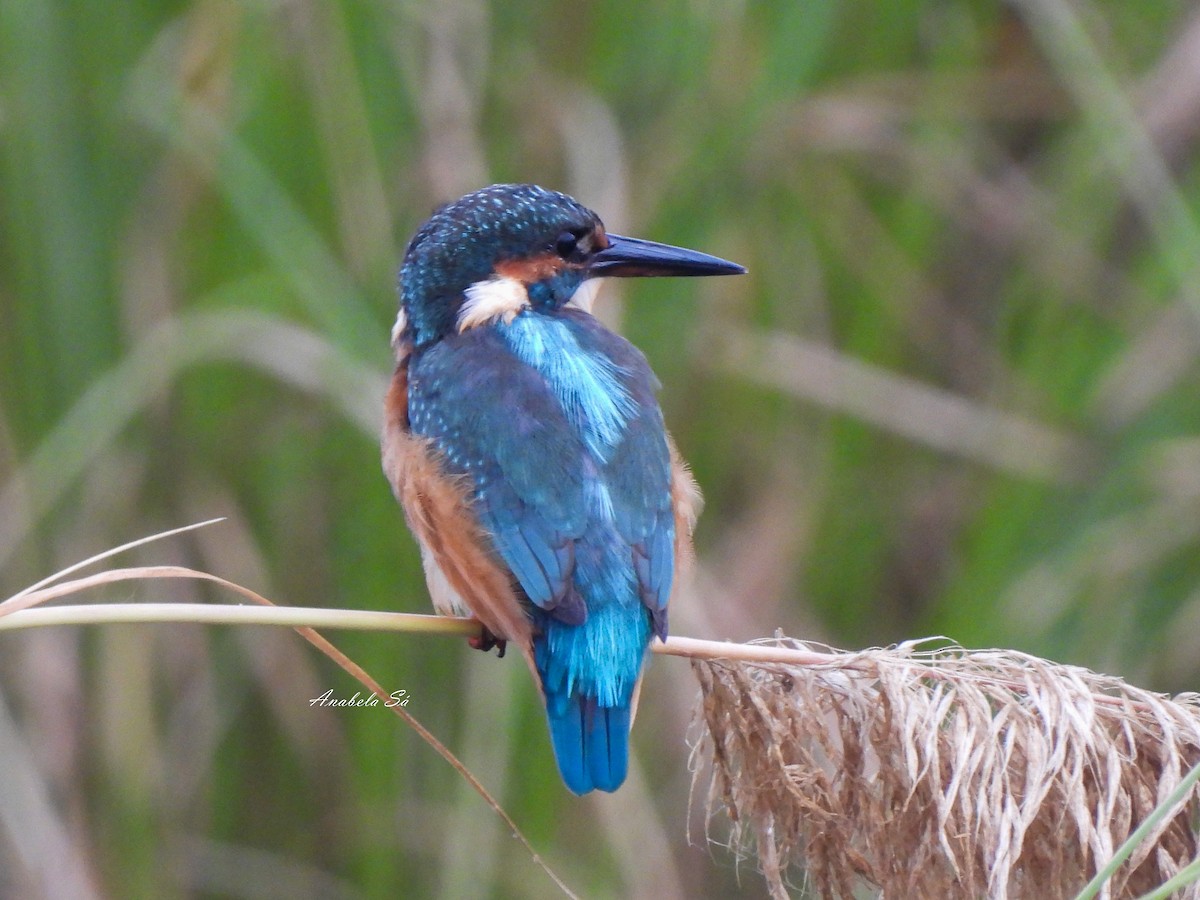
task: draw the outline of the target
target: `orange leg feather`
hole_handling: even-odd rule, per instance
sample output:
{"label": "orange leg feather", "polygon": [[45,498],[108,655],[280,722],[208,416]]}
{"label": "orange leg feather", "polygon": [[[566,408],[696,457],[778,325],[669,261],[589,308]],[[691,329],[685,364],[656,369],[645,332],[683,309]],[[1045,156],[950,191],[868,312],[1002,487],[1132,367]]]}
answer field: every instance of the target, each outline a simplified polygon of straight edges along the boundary
{"label": "orange leg feather", "polygon": [[408,523],[421,546],[429,588],[439,612],[452,612],[463,604],[494,637],[518,645],[538,683],[532,648],[532,624],[519,598],[512,576],[497,558],[485,530],[480,526],[471,502],[468,482],[445,474],[436,448],[426,439],[410,432],[407,411],[407,357],[402,354],[386,399],[386,414],[382,441],[385,472],[405,512]]}

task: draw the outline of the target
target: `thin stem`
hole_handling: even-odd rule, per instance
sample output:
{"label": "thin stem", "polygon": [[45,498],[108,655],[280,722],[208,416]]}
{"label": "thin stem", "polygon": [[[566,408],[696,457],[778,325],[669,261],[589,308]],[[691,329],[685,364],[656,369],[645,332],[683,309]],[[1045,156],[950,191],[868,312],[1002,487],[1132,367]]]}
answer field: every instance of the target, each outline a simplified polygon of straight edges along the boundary
{"label": "thin stem", "polygon": [[190,623],[214,625],[259,625],[357,630],[424,632],[460,635],[478,634],[479,624],[471,619],[377,611],[316,608],[243,606],[183,603],[121,603],[107,604],[69,605],[22,610],[0,617],[0,630],[13,630],[54,625],[145,624],[154,623]]}
{"label": "thin stem", "polygon": [[[385,703],[385,707],[405,722],[436,752],[454,768],[509,827],[513,836],[530,855],[531,859],[561,890],[569,900],[579,900],[577,896],[538,853],[510,815],[480,781],[454,754],[451,750],[401,705],[388,702],[390,696],[375,679],[323,636],[310,627],[298,627],[297,632]],[[474,631],[478,632],[478,624],[468,619],[453,619],[453,623],[470,625]],[[405,620],[442,618],[435,616],[404,615]],[[304,610],[271,606],[263,609],[298,611]],[[336,610],[320,610],[324,612],[345,612]],[[381,614],[395,616],[400,614]]]}
{"label": "thin stem", "polygon": [[[246,624],[462,635],[478,635],[480,626],[474,619],[357,610],[280,607],[248,588],[209,573],[178,566],[153,566],[111,570],[14,596],[0,605],[0,630],[64,624],[83,625],[121,623],[186,622],[213,624]],[[179,578],[207,580],[239,594],[256,604],[252,607],[203,604],[95,604],[29,609],[39,604],[89,588],[115,582],[157,578]],[[673,636],[664,643],[656,641],[651,648],[655,653],[695,659],[739,661],[749,663],[869,670],[870,664],[850,654],[756,644],[745,644]],[[936,659],[904,661],[920,668],[922,677],[986,681],[1021,694],[1023,685],[1009,678],[989,676],[985,673],[940,672]],[[1121,697],[1093,694],[1095,704],[1139,708],[1143,705]]]}
{"label": "thin stem", "polygon": [[10,605],[16,605],[19,599],[35,593],[41,589],[87,566],[140,546],[224,521],[224,517],[218,517],[143,537],[104,551],[67,567],[21,590],[0,604],[0,609]]}
{"label": "thin stem", "polygon": [[829,665],[846,666],[846,654],[828,653],[775,646],[738,643],[672,636],[665,643],[656,641],[652,645],[652,651],[661,655],[708,660],[722,659],[756,663],[774,663],[810,667]]}

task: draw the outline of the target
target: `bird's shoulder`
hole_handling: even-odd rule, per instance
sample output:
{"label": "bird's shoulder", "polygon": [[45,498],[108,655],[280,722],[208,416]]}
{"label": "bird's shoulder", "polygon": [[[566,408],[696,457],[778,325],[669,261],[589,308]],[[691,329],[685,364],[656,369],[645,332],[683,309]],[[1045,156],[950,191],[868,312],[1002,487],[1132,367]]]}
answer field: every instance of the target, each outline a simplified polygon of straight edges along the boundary
{"label": "bird's shoulder", "polygon": [[581,462],[586,450],[542,378],[513,354],[501,337],[489,328],[476,328],[453,336],[415,353],[410,360],[408,380],[408,414],[412,431],[431,440],[441,454],[443,467],[451,474],[469,477],[476,495],[493,510],[526,508],[563,529],[578,529],[585,474]]}

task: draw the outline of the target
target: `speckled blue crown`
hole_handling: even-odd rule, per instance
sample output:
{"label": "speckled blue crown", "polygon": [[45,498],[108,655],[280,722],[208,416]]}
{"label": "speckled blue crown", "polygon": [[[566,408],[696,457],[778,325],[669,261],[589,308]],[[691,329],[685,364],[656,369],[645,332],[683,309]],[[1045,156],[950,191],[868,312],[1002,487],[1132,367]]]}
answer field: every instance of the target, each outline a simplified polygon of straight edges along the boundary
{"label": "speckled blue crown", "polygon": [[478,190],[437,209],[415,234],[408,246],[400,274],[401,299],[406,306],[459,294],[468,286],[491,275],[496,261],[528,253],[531,247],[544,243],[549,250],[562,231],[586,231],[600,223],[599,216],[567,195],[530,184],[498,184]]}

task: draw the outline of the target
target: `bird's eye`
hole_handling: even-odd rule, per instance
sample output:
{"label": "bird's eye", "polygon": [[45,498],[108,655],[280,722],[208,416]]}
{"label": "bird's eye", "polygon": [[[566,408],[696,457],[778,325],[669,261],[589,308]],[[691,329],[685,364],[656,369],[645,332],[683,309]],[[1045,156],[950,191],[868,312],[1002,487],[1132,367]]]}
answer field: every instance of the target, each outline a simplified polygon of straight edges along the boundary
{"label": "bird's eye", "polygon": [[561,257],[565,259],[570,257],[576,252],[578,245],[578,240],[577,236],[570,232],[564,230],[557,238],[555,244],[555,252]]}

